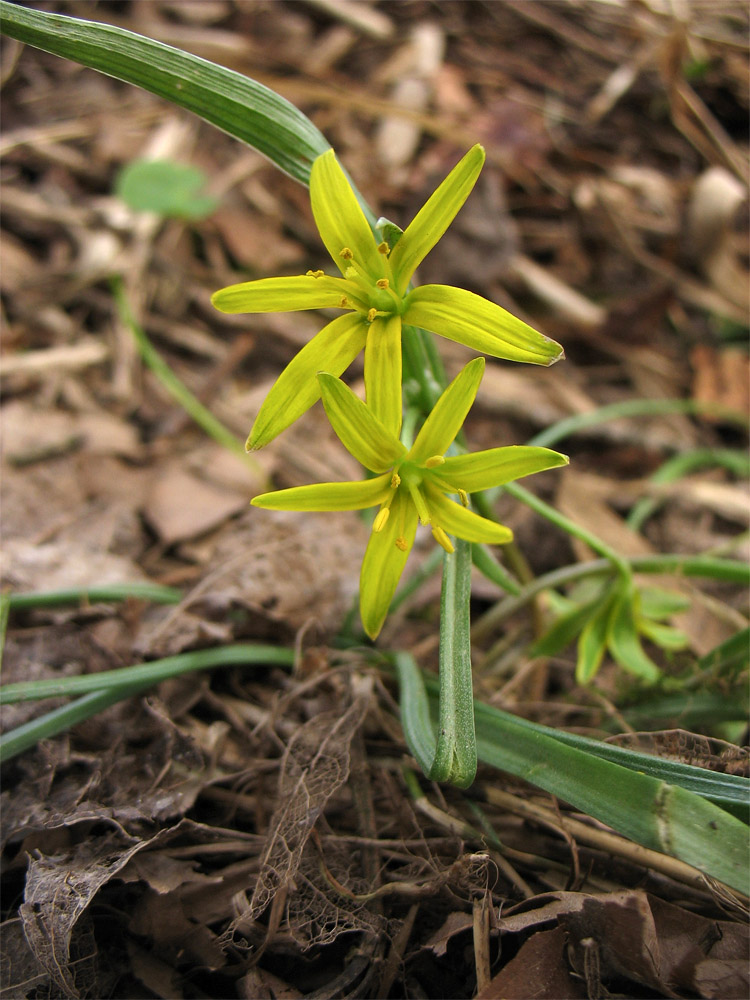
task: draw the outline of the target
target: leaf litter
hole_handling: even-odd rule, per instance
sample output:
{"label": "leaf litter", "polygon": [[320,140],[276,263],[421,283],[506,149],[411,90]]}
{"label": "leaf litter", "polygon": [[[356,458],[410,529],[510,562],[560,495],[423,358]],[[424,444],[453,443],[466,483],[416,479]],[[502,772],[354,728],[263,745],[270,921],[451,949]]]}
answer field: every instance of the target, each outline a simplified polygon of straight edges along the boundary
{"label": "leaf litter", "polygon": [[[748,940],[742,903],[717,885],[681,881],[622,850],[607,852],[548,818],[563,808],[547,799],[544,823],[524,812],[529,787],[483,768],[469,797],[425,784],[429,813],[409,798],[400,773],[408,765],[390,685],[357,649],[335,656],[329,645],[352,608],[366,526],[354,515],[262,517],[246,504],[271,479],[279,486],[357,476],[316,410],[253,466],[226,454],[203,437],[142,364],[110,296],[110,279],[121,277],[139,323],[190,390],[242,440],[272,379],[310,334],[310,316],[221,317],[209,308],[210,292],[235,280],[321,263],[305,194],[254,153],[136,90],[4,39],[3,144],[3,583],[17,591],[144,579],[180,586],[186,596],[175,608],[139,603],[24,612],[12,618],[5,649],[6,681],[93,672],[225,642],[259,639],[298,649],[296,669],[236,668],[175,681],[107,711],[9,763],[4,772],[1,996],[14,997],[445,997],[747,996]],[[219,60],[274,86],[316,118],[372,203],[405,220],[466,147],[482,140],[490,166],[455,227],[425,263],[420,280],[468,284],[564,342],[570,361],[541,374],[490,364],[469,432],[482,447],[521,441],[559,419],[627,398],[682,396],[747,412],[746,317],[747,237],[744,226],[748,14],[737,5],[694,5],[677,14],[660,4],[427,4],[157,3],[106,8],[104,18]],[[617,420],[587,428],[569,444],[575,461],[553,502],[586,509],[600,533],[640,551],[697,552],[728,545],[741,557],[741,488],[725,470],[709,470],[669,493],[638,535],[628,536],[623,514],[649,475],[676,451],[744,444],[735,424],[711,416]],[[573,687],[571,662],[562,658],[540,671],[515,655],[476,679],[484,697],[543,721],[606,735],[622,683],[605,669],[597,696]],[[136,158],[169,158],[202,169],[221,208],[200,223],[148,218],[127,210],[112,194],[118,171]],[[435,587],[430,584],[390,619],[384,638],[434,667]],[[567,545],[525,511],[501,510],[538,574],[571,560]],[[701,587],[692,638],[713,646],[744,611],[732,587]],[[649,734],[654,751],[716,768],[744,764],[702,733]],[[48,701],[4,708],[5,729],[52,707]],[[482,642],[481,659],[491,644],[529,629],[522,619]],[[460,347],[442,345],[450,373],[466,362]],[[90,5],[70,1],[54,9],[88,18]],[[500,842],[478,833],[475,805]],[[643,747],[645,738],[624,729],[618,741]]]}

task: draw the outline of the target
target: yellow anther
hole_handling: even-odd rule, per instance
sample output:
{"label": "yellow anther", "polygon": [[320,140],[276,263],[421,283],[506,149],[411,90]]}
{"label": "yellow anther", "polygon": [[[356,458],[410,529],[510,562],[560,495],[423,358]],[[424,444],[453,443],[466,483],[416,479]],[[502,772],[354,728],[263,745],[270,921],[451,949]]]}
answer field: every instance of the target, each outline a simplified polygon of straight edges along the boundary
{"label": "yellow anther", "polygon": [[325,275],[325,272],[322,270],[309,270],[306,272],[306,276],[310,276],[315,278],[319,278]]}
{"label": "yellow anther", "polygon": [[373,530],[375,533],[382,531],[389,517],[390,513],[389,508],[381,508],[375,518],[373,525]]}
{"label": "yellow anther", "polygon": [[390,248],[386,241],[382,241],[377,247],[378,252],[383,255],[387,257],[390,253]]}
{"label": "yellow anther", "polygon": [[390,485],[391,489],[397,489],[401,483],[401,479],[398,473],[394,472],[391,478]]}
{"label": "yellow anther", "polygon": [[386,278],[382,278],[376,281],[376,286],[381,289],[386,290],[389,288],[389,280]]}
{"label": "yellow anther", "polygon": [[349,280],[353,280],[357,278],[358,274],[355,268],[349,266],[344,273],[344,277]]}
{"label": "yellow anther", "polygon": [[428,458],[425,463],[425,467],[429,469],[434,468],[441,465],[445,463],[445,457],[441,455],[435,455]]}
{"label": "yellow anther", "polygon": [[368,322],[373,322],[377,315],[378,310],[374,307],[368,310],[367,318]]}
{"label": "yellow anther", "polygon": [[342,296],[341,300],[340,301],[340,308],[349,308],[350,304],[346,296]]}
{"label": "yellow anther", "polygon": [[397,548],[402,551],[407,551],[408,547],[407,541],[403,536],[399,536],[395,541]]}
{"label": "yellow anther", "polygon": [[432,526],[432,532],[433,536],[438,543],[443,547],[446,552],[450,553],[454,552],[454,548],[446,532],[440,526]]}
{"label": "yellow anther", "polygon": [[340,252],[340,257],[346,260],[353,260],[353,254],[352,250],[348,247],[344,247]]}
{"label": "yellow anther", "polygon": [[469,502],[468,501],[468,496],[466,491],[462,489],[458,489],[458,495],[461,502],[462,506],[468,507]]}

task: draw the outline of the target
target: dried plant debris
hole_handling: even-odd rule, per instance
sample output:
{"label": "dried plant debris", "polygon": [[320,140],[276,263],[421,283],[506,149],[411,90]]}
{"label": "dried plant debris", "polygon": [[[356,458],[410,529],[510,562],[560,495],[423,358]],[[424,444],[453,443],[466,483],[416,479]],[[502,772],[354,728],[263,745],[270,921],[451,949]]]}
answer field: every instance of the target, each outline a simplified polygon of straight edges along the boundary
{"label": "dried plant debris", "polygon": [[[203,997],[747,997],[747,901],[717,885],[644,866],[623,841],[604,849],[595,826],[546,797],[532,810],[527,787],[483,768],[468,796],[423,782],[419,805],[405,784],[406,752],[389,681],[358,649],[331,651],[354,606],[367,524],[355,513],[267,516],[248,505],[264,489],[361,476],[317,409],[250,462],[208,440],[145,366],[111,291],[119,283],[136,321],[183,384],[242,442],[278,372],[320,326],[307,315],[223,316],[210,307],[211,292],[234,282],[323,265],[306,191],[248,148],[144,92],[3,38],[2,236],[2,582],[15,592],[150,581],[181,587],[184,599],[172,607],[137,601],[42,609],[11,616],[4,649],[5,682],[93,673],[206,647],[255,639],[298,649],[296,669],[234,667],[176,680],[114,707],[7,763],[3,776],[0,997]],[[672,457],[708,449],[747,449],[739,416],[748,411],[747,286],[748,12],[741,4],[594,3],[256,2],[150,0],[99,6],[95,16],[219,61],[279,90],[316,120],[372,206],[402,224],[473,142],[486,146],[488,167],[454,226],[421,267],[420,281],[463,285],[502,304],[565,345],[568,361],[540,373],[490,361],[468,430],[476,448],[522,442],[559,420],[630,399],[692,398],[698,413],[592,422],[559,446],[574,458],[558,485],[540,479],[542,493],[626,553],[746,552],[746,492],[740,476],[725,466],[699,467],[673,484],[650,479]],[[574,687],[571,658],[529,663],[521,654],[531,617],[526,613],[476,645],[480,697],[545,722],[610,735],[623,684],[605,669],[595,693]],[[144,159],[201,172],[212,215],[139,213],[115,194],[122,169]],[[691,723],[669,716],[658,733],[623,733],[612,742],[729,773],[747,774],[747,751]],[[747,620],[739,588],[688,584],[693,607],[681,623],[696,654],[708,651]],[[438,576],[390,619],[382,646],[411,650],[427,667],[434,663]],[[592,556],[505,499],[499,505],[535,573]],[[58,700],[3,706],[4,731],[63,704]],[[469,360],[461,346],[440,345],[451,376]],[[656,503],[637,531],[627,513],[643,495]],[[90,19],[91,4],[65,0],[54,11]],[[708,679],[725,695],[736,681],[717,668]],[[478,611],[497,598],[488,588],[474,592]],[[361,366],[347,373],[357,391]]]}

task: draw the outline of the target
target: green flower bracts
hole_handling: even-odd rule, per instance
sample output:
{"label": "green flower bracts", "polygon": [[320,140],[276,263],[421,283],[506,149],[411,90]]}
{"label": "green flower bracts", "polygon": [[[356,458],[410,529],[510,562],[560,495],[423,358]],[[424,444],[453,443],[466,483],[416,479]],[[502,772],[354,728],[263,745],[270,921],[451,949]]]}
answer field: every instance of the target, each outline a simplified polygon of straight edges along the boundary
{"label": "green flower bracts", "polygon": [[313,162],[310,184],[312,210],[320,235],[342,275],[334,277],[317,270],[298,276],[267,278],[233,285],[216,292],[211,299],[216,308],[226,313],[241,313],[336,308],[346,312],[326,325],[292,360],[275,383],[260,409],[247,443],[248,450],[262,448],[298,418],[320,397],[318,371],[340,376],[363,348],[366,401],[368,408],[392,436],[399,435],[402,405],[401,324],[421,327],[487,355],[514,361],[548,365],[562,358],[562,348],[502,308],[469,291],[445,285],[426,285],[410,290],[410,282],[418,265],[438,242],[469,195],[484,163],[484,149],[476,144],[443,181],[392,247],[385,239],[379,244],[332,149]]}
{"label": "green flower bracts", "polygon": [[[476,397],[485,362],[479,357],[465,367],[442,394],[420,430],[412,447],[408,450],[392,430],[339,379],[328,373],[318,374],[319,388],[330,423],[347,450],[376,477],[361,481],[309,485],[262,494],[251,500],[254,507],[306,511],[355,510],[378,506],[360,577],[360,612],[365,631],[373,639],[379,634],[415,537],[418,522],[429,525],[436,540],[449,552],[453,551],[450,534],[474,542],[502,544],[512,540],[511,529],[475,514],[469,507],[468,495],[540,471],[567,464],[568,457],[546,448],[522,446],[503,447],[467,454],[445,456]],[[447,498],[446,494],[458,495],[459,503]]]}

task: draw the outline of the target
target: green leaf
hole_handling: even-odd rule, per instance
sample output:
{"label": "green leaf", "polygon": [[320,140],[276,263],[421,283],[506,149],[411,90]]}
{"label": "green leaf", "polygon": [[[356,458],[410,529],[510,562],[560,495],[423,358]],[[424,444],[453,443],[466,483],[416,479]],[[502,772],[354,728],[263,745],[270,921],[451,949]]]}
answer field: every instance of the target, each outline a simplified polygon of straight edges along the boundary
{"label": "green leaf", "polygon": [[533,657],[540,656],[554,656],[566,648],[582,631],[599,608],[599,601],[597,600],[582,606],[577,606],[559,617],[543,636],[535,642],[528,654]]}
{"label": "green leaf", "polygon": [[617,663],[629,672],[650,682],[656,681],[661,675],[660,669],[643,651],[636,629],[633,603],[635,595],[629,587],[618,595],[612,610],[608,643],[611,654]]}
{"label": "green leaf", "polygon": [[720,674],[748,666],[748,652],[750,648],[750,627],[742,630],[723,642],[702,657],[699,663],[699,668],[703,670],[712,670]]}
{"label": "green leaf", "polygon": [[640,618],[638,622],[638,631],[656,645],[666,650],[675,651],[686,649],[690,644],[690,639],[684,632],[671,626]]}
{"label": "green leaf", "polygon": [[322,398],[326,413],[335,432],[348,451],[367,469],[377,473],[382,473],[391,468],[406,452],[404,445],[388,431],[368,406],[359,399],[348,386],[339,379],[324,372],[318,375]]}
{"label": "green leaf", "polygon": [[403,321],[425,329],[484,354],[509,360],[548,366],[564,357],[562,347],[501,307],[465,289],[442,285],[421,285],[407,295]]}
{"label": "green leaf", "polygon": [[577,648],[576,681],[580,684],[584,685],[590,682],[598,671],[607,648],[610,628],[610,621],[613,602],[616,597],[616,592],[608,594],[604,600],[599,603],[598,609],[585,626],[580,635]]}
{"label": "green leaf", "polygon": [[200,194],[206,182],[206,175],[199,168],[170,161],[146,160],[135,160],[124,167],[116,179],[116,194],[134,211],[151,212],[162,216],[197,220],[210,215],[218,205],[218,199]]}
{"label": "green leaf", "polygon": [[415,270],[435,245],[440,240],[471,192],[484,163],[485,153],[481,145],[474,145],[433,193],[400,237],[391,253],[390,260],[396,279],[398,294],[404,295]]}
{"label": "green leaf", "polygon": [[326,139],[304,114],[274,91],[241,74],[175,48],[118,27],[35,10],[0,0],[0,30],[8,36],[140,87],[195,114],[260,151],[281,169],[306,185],[313,161],[331,146]]}
{"label": "green leaf", "polygon": [[375,223],[375,228],[380,232],[382,239],[392,251],[403,234],[403,230],[398,226],[386,218],[381,215]]}
{"label": "green leaf", "polygon": [[676,592],[654,587],[642,587],[639,592],[640,596],[639,610],[641,615],[647,618],[659,620],[667,618],[675,614],[683,612],[689,609],[691,605],[691,600],[683,594]]}

